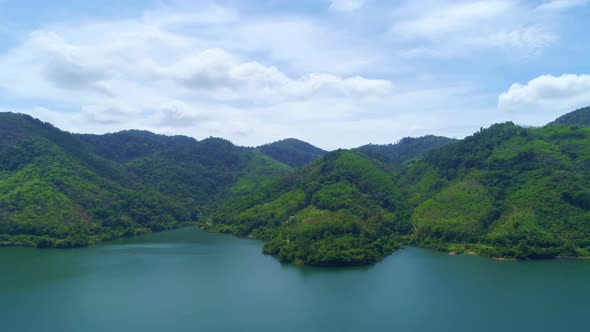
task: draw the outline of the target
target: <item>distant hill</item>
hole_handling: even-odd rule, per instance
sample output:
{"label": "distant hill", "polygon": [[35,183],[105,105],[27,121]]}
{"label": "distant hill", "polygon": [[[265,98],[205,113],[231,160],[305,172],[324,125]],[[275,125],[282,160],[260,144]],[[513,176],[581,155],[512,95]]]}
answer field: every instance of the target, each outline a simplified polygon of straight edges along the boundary
{"label": "distant hill", "polygon": [[566,114],[558,118],[550,124],[576,125],[590,125],[590,107],[585,107]]}
{"label": "distant hill", "polygon": [[407,137],[402,139],[398,142],[394,144],[380,145],[371,144],[362,146],[356,149],[366,155],[385,162],[396,163],[400,164],[422,156],[433,149],[437,149],[457,141],[457,140],[445,137],[429,135],[415,138]]}
{"label": "distant hill", "polygon": [[289,174],[292,170],[289,166],[270,158],[251,148],[239,147],[227,140],[219,138],[208,138],[201,141],[182,136],[164,136],[145,131],[125,131],[117,133],[104,135],[79,135],[90,150],[105,158],[122,164],[131,177],[154,187],[163,193],[188,206],[194,220],[201,213],[212,210],[217,203],[230,193],[246,193],[265,182]]}
{"label": "distant hill", "polygon": [[83,134],[75,135],[83,142],[84,142],[91,152],[106,159],[121,163],[125,163],[138,158],[145,157],[162,150],[187,145],[193,144],[197,142],[194,138],[183,136],[168,136],[155,134],[149,131],[133,130],[127,130],[119,132],[102,135]]}
{"label": "distant hill", "polygon": [[261,146],[259,148],[263,153],[294,168],[299,168],[317,159],[328,152],[310,144],[293,138],[289,138]]}

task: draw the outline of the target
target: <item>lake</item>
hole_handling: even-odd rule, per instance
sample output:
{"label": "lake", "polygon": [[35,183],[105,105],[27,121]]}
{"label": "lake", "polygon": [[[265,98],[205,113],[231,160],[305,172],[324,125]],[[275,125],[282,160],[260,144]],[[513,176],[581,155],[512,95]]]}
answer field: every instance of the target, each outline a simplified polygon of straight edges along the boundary
{"label": "lake", "polygon": [[590,260],[558,260],[515,262],[500,262],[476,256],[450,256],[444,253],[414,248],[400,250],[374,266],[342,269],[328,269],[283,265],[272,257],[262,255],[262,242],[225,235],[207,233],[192,227],[119,240],[93,247],[69,250],[42,250],[23,248],[0,248],[0,330],[9,332],[48,331],[308,331],[587,331],[590,323]]}

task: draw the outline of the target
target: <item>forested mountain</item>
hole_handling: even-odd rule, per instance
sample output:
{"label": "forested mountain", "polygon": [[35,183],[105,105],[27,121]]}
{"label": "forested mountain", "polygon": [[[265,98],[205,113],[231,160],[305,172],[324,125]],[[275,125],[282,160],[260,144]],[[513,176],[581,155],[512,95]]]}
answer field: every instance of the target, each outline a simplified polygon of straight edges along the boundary
{"label": "forested mountain", "polygon": [[265,252],[277,255],[282,261],[325,266],[366,264],[373,262],[396,249],[400,245],[399,235],[409,232],[407,221],[407,206],[396,181],[397,174],[386,165],[353,151],[338,150],[330,153],[292,175],[264,187],[252,194],[228,201],[221,207],[211,223],[204,225],[214,230],[229,232],[239,235],[251,235],[266,240]]}
{"label": "forested mountain", "polygon": [[184,222],[193,222],[210,210],[225,196],[246,194],[261,185],[293,172],[290,167],[266,156],[254,149],[238,147],[226,140],[212,138],[201,141],[181,136],[169,137],[142,131],[128,131],[105,135],[73,135],[26,115],[0,112],[0,244],[58,247],[81,246],[118,236],[174,227]]}
{"label": "forested mountain", "polygon": [[369,145],[353,150],[339,150],[327,153],[303,142],[290,139],[256,148],[239,147],[224,139],[210,138],[201,141],[181,136],[168,137],[143,131],[128,131],[104,135],[73,135],[25,115],[0,112],[0,244],[57,247],[81,246],[120,236],[174,227],[184,222],[198,222],[207,229],[255,237],[266,242],[264,251],[286,262],[325,266],[368,264],[378,260],[405,243],[458,252],[473,251],[487,256],[519,259],[564,256],[590,256],[590,127],[587,122],[590,107],[568,114],[541,128],[521,127],[509,122],[491,126],[461,140],[432,136],[403,139],[396,144],[383,146]]}
{"label": "forested mountain", "polygon": [[566,114],[558,118],[550,124],[576,125],[590,125],[590,107],[585,107],[572,112]]}
{"label": "forested mountain", "polygon": [[431,153],[403,174],[400,181],[404,187],[413,210],[411,222],[415,228],[416,243],[429,246],[453,247],[457,250],[470,249],[490,256],[524,258],[589,255],[590,244],[590,127],[550,125],[542,128],[523,128],[510,123],[495,125],[463,140]]}
{"label": "forested mountain", "polygon": [[72,135],[26,115],[7,113],[0,113],[0,244],[45,247],[62,247],[83,246],[114,237],[173,227],[188,219],[183,209],[170,199],[155,190],[129,179],[118,166],[86,152],[81,142]]}
{"label": "forested mountain", "polygon": [[295,139],[289,138],[261,146],[259,148],[263,153],[274,159],[282,162],[292,167],[297,168],[306,165],[327,153],[327,152],[308,143]]}
{"label": "forested mountain", "polygon": [[[277,255],[283,261],[320,265],[359,264],[376,260],[401,243],[431,247],[458,252],[471,251],[489,256],[518,259],[563,256],[590,256],[590,127],[584,126],[582,114],[577,110],[577,117],[583,123],[551,124],[541,128],[527,128],[508,123],[494,125],[462,140],[432,150],[413,162],[402,164],[404,160],[396,156],[412,156],[412,150],[402,153],[394,146],[383,149],[372,147],[358,153],[338,151],[328,155],[287,179],[272,184],[246,199],[228,201],[210,227],[243,235],[249,234],[267,241],[265,252]],[[374,243],[387,243],[387,250],[375,250]],[[381,187],[367,185],[366,175],[374,185],[381,183]],[[388,159],[383,151],[394,151]],[[410,147],[416,140],[406,140]],[[389,199],[381,199],[386,192]]]}
{"label": "forested mountain", "polygon": [[155,134],[148,131],[131,130],[124,131],[102,135],[82,134],[76,135],[88,148],[89,151],[106,159],[121,163],[125,163],[138,158],[145,157],[165,149],[171,149],[196,143],[197,141],[193,138],[182,136],[168,136]]}
{"label": "forested mountain", "polygon": [[165,136],[143,131],[124,131],[118,133],[103,135],[84,135],[80,136],[89,149],[103,157],[122,164],[131,178],[154,187],[158,190],[186,206],[191,212],[192,219],[196,219],[198,215],[212,210],[219,201],[230,193],[247,193],[262,184],[289,174],[292,170],[289,166],[270,158],[251,148],[238,147],[227,140],[218,138],[208,138],[201,141],[182,136]]}
{"label": "forested mountain", "polygon": [[440,148],[456,141],[455,139],[431,135],[414,138],[410,137],[406,137],[394,144],[380,145],[370,144],[355,149],[370,157],[386,162],[395,163],[399,164],[421,157],[429,151]]}

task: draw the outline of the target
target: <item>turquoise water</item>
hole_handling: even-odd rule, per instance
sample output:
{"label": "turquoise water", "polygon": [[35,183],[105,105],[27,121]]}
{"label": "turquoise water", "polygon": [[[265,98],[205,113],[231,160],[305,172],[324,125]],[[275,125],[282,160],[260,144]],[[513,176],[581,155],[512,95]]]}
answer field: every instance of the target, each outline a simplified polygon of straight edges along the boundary
{"label": "turquoise water", "polygon": [[499,262],[475,256],[452,256],[424,249],[408,248],[397,252],[380,263],[370,267],[341,269],[323,269],[280,264],[274,258],[261,254],[261,242],[224,235],[204,233],[194,227],[147,235],[83,249],[67,250],[40,250],[21,248],[0,248],[0,331],[333,331],[590,331],[590,260],[562,260],[523,262]]}

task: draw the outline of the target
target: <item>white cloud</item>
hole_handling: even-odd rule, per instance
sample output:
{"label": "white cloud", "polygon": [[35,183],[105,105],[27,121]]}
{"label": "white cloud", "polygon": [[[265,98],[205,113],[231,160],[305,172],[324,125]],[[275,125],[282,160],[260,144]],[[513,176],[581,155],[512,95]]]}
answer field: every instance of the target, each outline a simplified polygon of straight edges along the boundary
{"label": "white cloud", "polygon": [[[321,68],[317,59],[326,57],[319,62],[334,63],[333,70],[352,46],[338,46],[333,38],[325,43],[312,35],[328,36],[324,29],[305,19],[243,21],[235,11],[216,9],[217,17],[208,21],[199,15],[166,11],[158,15],[154,10],[135,19],[51,25],[33,31],[15,47],[0,55],[0,92],[16,98],[44,105],[59,105],[53,109],[29,108],[25,110],[67,130],[97,133],[132,128],[145,129],[168,134],[185,134],[198,137],[213,135],[239,140],[243,144],[268,142],[267,134],[284,132],[276,129],[307,126],[309,120],[332,121],[368,112],[377,104],[390,97],[394,90],[390,80],[369,78],[358,75],[346,75],[330,72],[294,70],[292,63],[298,63],[297,57],[309,57],[308,64],[300,67]],[[282,29],[293,30],[295,36],[291,44],[287,41],[276,42]],[[239,39],[243,36],[246,43],[236,43],[232,34],[224,34],[227,26],[234,27]],[[316,46],[318,51],[311,58],[307,48]],[[251,56],[261,51],[272,56],[259,58]],[[276,117],[292,122],[275,122]],[[57,112],[58,107],[69,112]],[[301,136],[294,131],[291,136]]]}
{"label": "white cloud", "polygon": [[433,39],[459,32],[465,32],[479,25],[486,24],[486,22],[493,21],[509,12],[513,9],[513,3],[505,1],[498,2],[480,1],[481,2],[455,4],[424,11],[422,15],[398,22],[393,25],[392,30],[397,34],[407,38],[420,38]]}
{"label": "white cloud", "polygon": [[409,4],[397,11],[395,22],[391,25],[391,32],[394,39],[414,45],[405,51],[404,55],[408,57],[428,56],[435,57],[453,57],[469,55],[486,50],[498,49],[508,51],[515,51],[522,55],[536,55],[556,41],[558,37],[544,21],[548,19],[541,13],[536,11],[521,1],[513,0],[499,0],[497,1],[461,1],[455,2],[433,1],[421,5]]}
{"label": "white cloud", "polygon": [[567,111],[571,111],[578,108],[590,105],[590,75],[578,75],[569,74],[558,76],[546,75],[540,76],[531,80],[525,85],[518,83],[513,84],[508,90],[500,95],[498,99],[498,106],[501,111],[526,111],[533,110],[550,111],[556,113],[561,113]]}
{"label": "white cloud", "polygon": [[[466,135],[485,124],[517,118],[520,113],[499,112],[495,104],[497,93],[483,94],[482,83],[472,78],[479,73],[466,73],[461,64],[442,68],[423,56],[443,56],[454,60],[471,55],[474,63],[482,53],[503,50],[507,53],[540,54],[557,40],[559,15],[536,9],[534,4],[516,0],[490,1],[402,1],[372,6],[375,2],[333,2],[332,10],[359,10],[353,16],[303,12],[295,13],[257,11],[254,7],[244,11],[212,5],[184,10],[161,6],[124,19],[98,19],[40,25],[17,43],[0,50],[0,107],[20,106],[22,110],[69,131],[99,133],[135,128],[167,134],[182,134],[196,137],[221,136],[245,145],[256,145],[287,137],[297,137],[326,148],[350,147],[367,143],[388,143],[407,135],[442,134],[452,136]],[[485,60],[498,67],[506,63],[487,56]]]}
{"label": "white cloud", "polygon": [[536,10],[545,11],[562,11],[589,4],[590,2],[589,0],[555,0],[553,1],[547,1],[538,6]]}
{"label": "white cloud", "polygon": [[310,98],[324,95],[348,97],[370,97],[384,95],[391,92],[392,82],[385,80],[367,79],[360,76],[345,78],[334,75],[310,73],[298,78],[292,78],[273,66],[266,66],[254,61],[246,62],[241,61],[235,56],[220,49],[209,49],[199,53],[180,60],[171,67],[159,69],[160,77],[171,79],[194,91],[206,91],[216,99],[227,100],[243,100],[267,103],[274,103],[295,98]]}
{"label": "white cloud", "polygon": [[[294,98],[311,98],[320,95],[337,95],[343,97],[367,97],[383,95],[390,91],[392,85],[390,81],[369,79],[358,76],[348,77],[322,73],[307,73],[297,78],[291,77],[274,66],[265,65],[255,61],[242,60],[242,57],[218,48],[201,48],[200,44],[186,37],[173,35],[157,27],[125,23],[120,24],[91,26],[81,29],[84,38],[80,35],[80,31],[72,33],[65,29],[36,31],[16,50],[4,57],[0,57],[0,67],[5,67],[5,73],[18,70],[14,75],[17,84],[8,77],[0,78],[0,87],[20,95],[61,100],[66,90],[75,90],[85,94],[76,98],[92,99],[103,98],[129,98],[126,94],[130,86],[134,85],[141,90],[150,90],[151,95],[162,95],[162,89],[169,89],[168,93],[178,96],[211,99],[219,101],[240,101],[273,103]],[[31,80],[37,81],[42,91],[32,91],[29,84]],[[170,82],[178,83],[187,90],[174,89]],[[135,42],[124,43],[133,35]],[[119,33],[115,31],[119,28],[128,28]],[[104,41],[104,35],[112,37]]]}
{"label": "white cloud", "polygon": [[366,0],[331,0],[331,3],[330,8],[333,10],[345,12],[350,12],[355,11],[361,8],[365,5]]}

